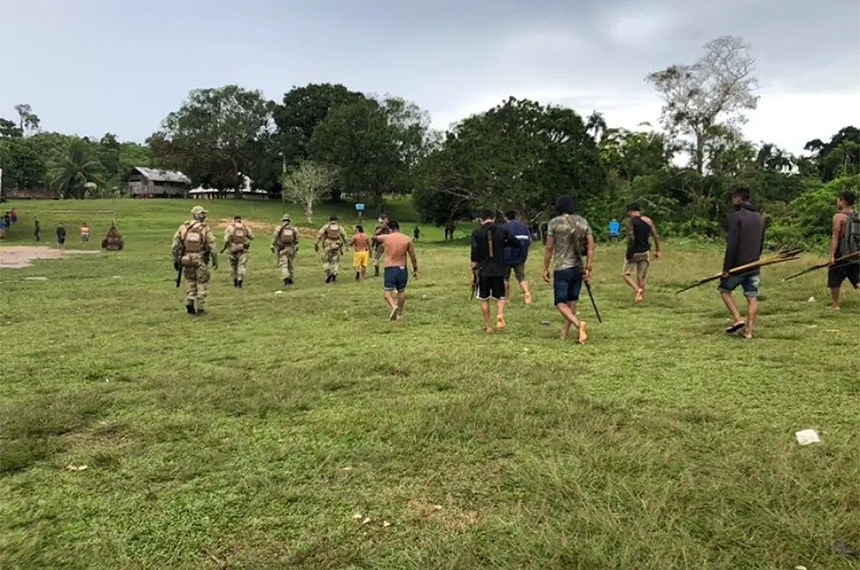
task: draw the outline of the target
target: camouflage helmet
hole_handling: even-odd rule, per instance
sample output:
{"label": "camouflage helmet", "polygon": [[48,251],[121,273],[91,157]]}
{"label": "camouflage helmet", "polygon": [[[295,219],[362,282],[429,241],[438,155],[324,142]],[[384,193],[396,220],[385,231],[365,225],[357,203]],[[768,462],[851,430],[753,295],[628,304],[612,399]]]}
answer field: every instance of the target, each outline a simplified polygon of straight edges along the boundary
{"label": "camouflage helmet", "polygon": [[281,221],[285,222],[290,221],[290,215],[286,213],[285,212],[282,216]]}
{"label": "camouflage helmet", "polygon": [[204,216],[208,213],[203,207],[198,205],[199,206],[194,206],[191,210],[191,215],[196,217],[199,216],[204,215]]}

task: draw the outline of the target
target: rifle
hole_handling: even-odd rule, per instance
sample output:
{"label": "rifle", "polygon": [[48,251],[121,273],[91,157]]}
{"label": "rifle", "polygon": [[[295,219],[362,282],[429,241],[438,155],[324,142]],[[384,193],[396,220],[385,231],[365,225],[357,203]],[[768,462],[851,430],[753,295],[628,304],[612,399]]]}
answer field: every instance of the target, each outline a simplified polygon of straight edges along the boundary
{"label": "rifle", "polygon": [[176,279],[175,282],[177,288],[179,288],[180,287],[184,268],[182,267],[181,262],[182,255],[180,255],[178,264],[179,266]]}
{"label": "rifle", "polygon": [[[729,276],[734,276],[745,275],[765,266],[783,262],[796,260],[802,251],[801,247],[785,250],[773,256],[730,269],[728,272]],[[677,291],[674,295],[677,295],[688,290],[699,286],[722,278],[722,272],[702,279],[692,284]]]}
{"label": "rifle", "polygon": [[595,311],[598,322],[602,324],[602,318],[593,295],[592,290],[591,284],[587,281],[585,283],[588,295],[589,295],[592,304]]}
{"label": "rifle", "polygon": [[469,299],[470,301],[475,298],[478,286],[478,274],[479,268],[474,268],[476,269],[472,269],[472,277],[470,285],[470,292]]}
{"label": "rifle", "polygon": [[800,272],[791,275],[783,279],[784,282],[788,281],[808,273],[827,267],[834,268],[850,264],[855,260],[851,258],[858,258],[860,261],[860,251],[840,257],[835,260],[833,265],[828,262],[820,264],[814,265]]}

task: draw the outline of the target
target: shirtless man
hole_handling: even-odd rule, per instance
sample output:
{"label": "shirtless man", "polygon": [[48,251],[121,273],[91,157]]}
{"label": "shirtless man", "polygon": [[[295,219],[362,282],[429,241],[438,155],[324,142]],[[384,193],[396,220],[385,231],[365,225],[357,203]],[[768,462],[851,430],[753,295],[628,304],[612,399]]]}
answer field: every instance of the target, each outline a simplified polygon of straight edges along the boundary
{"label": "shirtless man", "polygon": [[[405,290],[408,282],[407,261],[407,253],[411,259],[414,279],[418,279],[418,270],[415,250],[411,239],[400,231],[399,223],[389,219],[388,224],[389,234],[381,234],[375,237],[376,241],[384,247],[385,264],[384,269],[384,297],[390,309],[389,320],[398,320],[402,319],[405,300]],[[395,289],[397,293],[397,300],[393,299]]]}
{"label": "shirtless man", "polygon": [[354,248],[353,267],[355,271],[355,280],[357,281],[364,278],[367,270],[369,258],[369,250],[370,238],[364,233],[362,225],[356,225],[356,232],[349,242],[348,245]]}
{"label": "shirtless man", "polygon": [[860,258],[854,257],[837,264],[835,260],[851,255],[857,255],[860,250],[856,228],[860,220],[857,213],[854,209],[855,199],[854,193],[850,191],[844,191],[838,197],[836,203],[838,211],[832,218],[832,230],[828,276],[828,286],[831,290],[833,310],[840,310],[840,299],[841,285],[846,278],[855,289],[860,289]]}

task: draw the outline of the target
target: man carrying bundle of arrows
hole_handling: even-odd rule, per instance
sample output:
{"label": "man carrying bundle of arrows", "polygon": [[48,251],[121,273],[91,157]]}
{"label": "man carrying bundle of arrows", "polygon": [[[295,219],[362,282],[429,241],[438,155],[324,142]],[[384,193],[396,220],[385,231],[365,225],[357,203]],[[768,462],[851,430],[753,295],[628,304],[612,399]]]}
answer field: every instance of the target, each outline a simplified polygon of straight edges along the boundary
{"label": "man carrying bundle of arrows", "polygon": [[[735,210],[730,217],[722,277],[718,289],[725,304],[733,318],[733,324],[726,329],[726,334],[733,334],[743,329],[743,338],[752,339],[758,308],[757,298],[760,281],[760,270],[756,268],[744,273],[730,275],[730,270],[759,260],[764,245],[765,222],[764,217],[750,204],[750,192],[745,188],[738,188],[732,192],[732,204]],[[738,286],[742,286],[748,305],[747,322],[744,321],[733,298],[732,293]]]}
{"label": "man carrying bundle of arrows", "polygon": [[860,288],[860,214],[854,210],[855,195],[850,191],[844,191],[838,197],[836,203],[838,211],[833,217],[828,276],[828,286],[831,290],[833,310],[840,310],[840,295],[842,282],[847,278],[855,289]]}

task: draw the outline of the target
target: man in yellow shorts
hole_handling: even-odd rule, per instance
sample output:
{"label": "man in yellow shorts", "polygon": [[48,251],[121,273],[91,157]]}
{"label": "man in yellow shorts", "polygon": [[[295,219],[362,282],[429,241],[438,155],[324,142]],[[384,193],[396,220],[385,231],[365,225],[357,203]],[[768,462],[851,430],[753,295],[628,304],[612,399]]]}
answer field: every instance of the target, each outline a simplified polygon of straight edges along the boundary
{"label": "man in yellow shorts", "polygon": [[354,248],[353,266],[355,271],[355,280],[357,281],[364,278],[367,270],[369,259],[369,251],[370,237],[364,233],[362,225],[357,225],[355,234],[350,240],[348,245]]}

